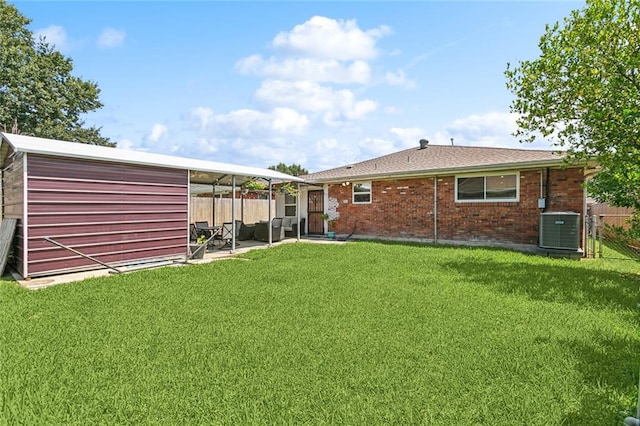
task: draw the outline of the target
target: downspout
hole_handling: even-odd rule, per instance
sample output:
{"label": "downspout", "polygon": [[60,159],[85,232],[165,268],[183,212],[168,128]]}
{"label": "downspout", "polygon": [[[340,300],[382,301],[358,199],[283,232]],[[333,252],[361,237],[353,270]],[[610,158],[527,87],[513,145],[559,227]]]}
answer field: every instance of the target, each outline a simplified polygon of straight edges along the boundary
{"label": "downspout", "polygon": [[[544,169],[541,168],[539,172],[539,188],[540,186],[539,194],[539,198],[544,198],[543,179]],[[545,204],[546,206],[546,202],[545,200]]]}
{"label": "downspout", "polygon": [[551,192],[550,191],[550,168],[548,167],[546,168],[545,199],[545,206],[542,212],[546,212],[549,206],[551,200],[550,197]]}
{"label": "downspout", "polygon": [[434,209],[433,213],[434,221],[434,243],[436,243],[438,238],[437,215],[437,209],[438,205],[437,204],[437,176],[434,176]]}

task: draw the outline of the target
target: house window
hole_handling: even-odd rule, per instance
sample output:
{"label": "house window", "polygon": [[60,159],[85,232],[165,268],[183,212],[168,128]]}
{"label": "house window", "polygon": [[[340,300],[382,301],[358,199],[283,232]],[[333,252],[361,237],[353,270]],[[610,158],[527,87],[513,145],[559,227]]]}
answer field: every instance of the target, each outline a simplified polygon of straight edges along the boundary
{"label": "house window", "polygon": [[284,200],[285,210],[285,216],[289,216],[293,217],[297,216],[297,201],[296,196],[289,194],[285,194]]}
{"label": "house window", "polygon": [[362,204],[371,203],[371,182],[362,182],[358,183],[354,183],[352,186],[352,199],[354,204]]}
{"label": "house window", "polygon": [[519,197],[518,174],[506,174],[493,174],[489,175],[456,177],[456,202],[496,201],[518,201]]}

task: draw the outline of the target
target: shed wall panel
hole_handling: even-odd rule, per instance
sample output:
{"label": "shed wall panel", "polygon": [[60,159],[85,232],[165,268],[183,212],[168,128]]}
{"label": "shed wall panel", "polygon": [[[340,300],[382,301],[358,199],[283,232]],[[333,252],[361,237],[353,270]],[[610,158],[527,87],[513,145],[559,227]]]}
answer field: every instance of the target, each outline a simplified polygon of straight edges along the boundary
{"label": "shed wall panel", "polygon": [[[56,221],[59,226],[70,226],[97,225],[115,223],[136,223],[143,222],[183,220],[184,211],[181,211],[163,212],[162,218],[158,218],[157,212],[120,212],[118,220],[114,221],[113,214],[109,213],[91,212],[80,212],[57,214]],[[54,213],[49,213],[40,215],[32,215],[30,218],[30,230],[39,226],[48,226]]]}
{"label": "shed wall panel", "polygon": [[28,155],[27,199],[29,235],[28,240],[28,276],[45,275],[66,271],[90,269],[100,266],[67,250],[56,246],[43,238],[48,237],[103,262],[116,265],[161,257],[176,257],[184,255],[187,251],[188,207],[188,170],[171,169],[36,155]]}

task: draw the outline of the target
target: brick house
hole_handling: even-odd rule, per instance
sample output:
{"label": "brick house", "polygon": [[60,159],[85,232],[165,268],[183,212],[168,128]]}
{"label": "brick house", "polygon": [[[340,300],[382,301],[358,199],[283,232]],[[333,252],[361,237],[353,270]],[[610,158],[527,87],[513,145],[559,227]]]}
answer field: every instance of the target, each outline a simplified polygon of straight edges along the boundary
{"label": "brick house", "polygon": [[308,233],[325,233],[327,222],[321,216],[326,212],[337,235],[349,235],[353,238],[367,238],[459,244],[503,246],[533,252],[538,244],[541,212],[575,212],[582,218],[585,210],[585,195],[582,185],[585,174],[583,167],[566,166],[564,156],[556,151],[432,145],[423,140],[420,146],[354,164],[301,176],[311,187],[301,195],[301,202],[307,201]]}

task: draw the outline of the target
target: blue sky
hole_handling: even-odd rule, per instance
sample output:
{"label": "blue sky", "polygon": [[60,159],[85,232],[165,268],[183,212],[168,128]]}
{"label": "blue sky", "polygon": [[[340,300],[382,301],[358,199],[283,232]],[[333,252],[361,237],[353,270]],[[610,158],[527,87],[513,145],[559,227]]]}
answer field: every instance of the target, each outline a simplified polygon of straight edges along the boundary
{"label": "blue sky", "polygon": [[280,162],[300,164],[312,172],[368,159],[414,146],[424,137],[434,144],[449,144],[452,137],[456,145],[552,149],[546,140],[522,146],[511,134],[515,129],[515,117],[508,112],[512,96],[504,84],[506,64],[539,57],[538,43],[546,24],[552,24],[584,6],[584,2],[570,1],[430,2],[259,2],[77,1],[59,2],[13,1],[19,11],[32,20],[29,28],[74,61],[74,75],[97,82],[104,108],[85,117],[87,122],[102,127],[102,134],[124,148],[267,168]]}

